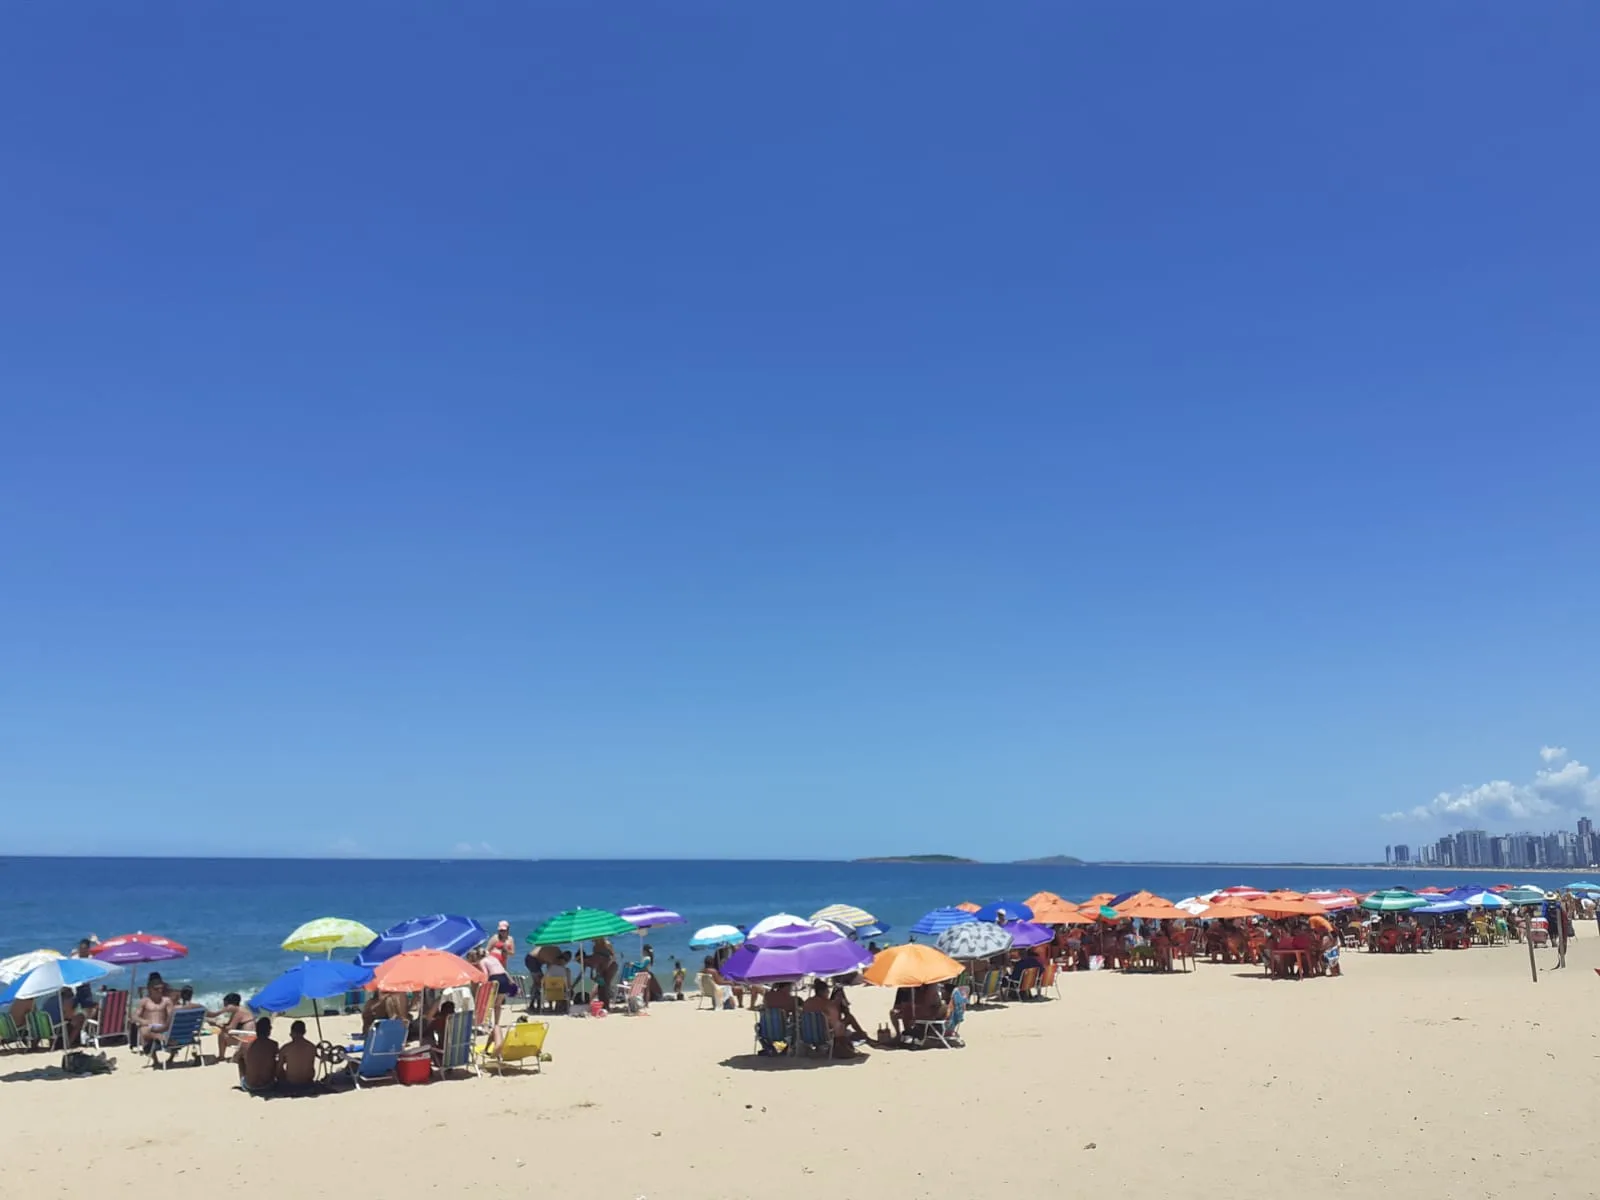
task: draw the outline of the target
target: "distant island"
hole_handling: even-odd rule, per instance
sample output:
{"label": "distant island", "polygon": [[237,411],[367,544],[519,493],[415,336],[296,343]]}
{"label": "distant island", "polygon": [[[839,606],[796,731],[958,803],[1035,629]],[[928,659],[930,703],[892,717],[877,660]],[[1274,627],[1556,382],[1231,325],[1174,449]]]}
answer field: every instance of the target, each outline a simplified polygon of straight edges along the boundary
{"label": "distant island", "polygon": [[1082,866],[1087,865],[1084,860],[1070,855],[1053,855],[1044,857],[1021,860],[1016,861],[1013,865],[1030,866]]}
{"label": "distant island", "polygon": [[[898,863],[944,865],[981,865],[982,860],[946,854],[916,854],[916,855],[864,857],[850,860],[855,863],[874,864],[893,864]],[[1033,866],[1089,866],[1084,860],[1068,855],[1054,855],[1045,857],[1017,861],[1008,865]]]}
{"label": "distant island", "polygon": [[887,856],[859,858],[851,861],[859,863],[870,863],[883,864],[887,863],[942,864],[976,864],[978,860],[946,854],[919,854],[921,855]]}

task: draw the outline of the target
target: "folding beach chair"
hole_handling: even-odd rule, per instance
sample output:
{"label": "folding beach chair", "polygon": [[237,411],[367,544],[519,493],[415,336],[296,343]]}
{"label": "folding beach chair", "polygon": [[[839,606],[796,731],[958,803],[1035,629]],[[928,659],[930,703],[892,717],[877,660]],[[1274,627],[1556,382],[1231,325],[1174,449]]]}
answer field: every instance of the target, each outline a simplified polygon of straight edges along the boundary
{"label": "folding beach chair", "polygon": [[530,1062],[535,1073],[542,1073],[543,1046],[550,1026],[545,1022],[523,1021],[505,1028],[498,1047],[492,1048],[486,1043],[479,1047],[479,1054],[484,1062],[494,1065],[497,1074],[503,1075],[506,1064],[516,1065],[520,1071]]}
{"label": "folding beach chair", "polygon": [[0,1046],[15,1047],[23,1046],[25,1040],[23,1030],[19,1028],[13,1018],[6,1012],[0,1012]]}
{"label": "folding beach chair", "polygon": [[709,1001],[713,1010],[720,1009],[724,998],[728,994],[727,989],[716,983],[710,972],[701,972],[697,978],[699,993],[697,1000],[697,1011],[701,1002]]}
{"label": "folding beach chair", "polygon": [[1037,987],[1037,993],[1041,996],[1048,990],[1053,990],[1058,1000],[1061,994],[1058,980],[1059,964],[1052,959],[1044,968]]}
{"label": "folding beach chair", "polygon": [[443,1033],[442,1046],[432,1048],[433,1069],[442,1077],[452,1070],[470,1070],[475,1074],[479,1073],[473,1046],[474,1029],[470,1014],[457,1011],[447,1018]]}
{"label": "folding beach chair", "polygon": [[801,1011],[799,1019],[797,1047],[799,1052],[808,1055],[819,1053],[824,1057],[831,1059],[833,1051],[833,1042],[826,1015],[816,1011]]}
{"label": "folding beach chair", "polygon": [[794,1037],[790,1034],[788,1016],[782,1010],[762,1008],[757,1014],[758,1018],[754,1028],[755,1046],[758,1053],[777,1053],[777,1047],[781,1044],[786,1052],[794,1052]]}
{"label": "folding beach chair", "polygon": [[649,1001],[648,994],[649,976],[641,972],[634,975],[629,982],[626,989],[613,989],[611,996],[611,1008],[616,1011],[621,1011],[636,1015],[644,1013]]}
{"label": "folding beach chair", "polygon": [[24,1039],[35,1049],[41,1048],[48,1049],[54,1044],[57,1027],[49,1012],[39,1008],[35,1008],[26,1014],[21,1031]]}
{"label": "folding beach chair", "polygon": [[[168,1028],[155,1036],[151,1044],[155,1055],[155,1060],[164,1070],[171,1065],[179,1053],[187,1050],[194,1063],[198,1065],[201,1061],[200,1050],[201,1038],[204,1031],[205,1010],[202,1005],[182,1006],[173,1011]],[[167,1056],[163,1062],[158,1056],[164,1050]]]}
{"label": "folding beach chair", "polygon": [[1002,996],[1020,1000],[1027,998],[1037,980],[1039,972],[1037,968],[1029,967],[1023,971],[1017,979],[1006,979],[1002,988]]}
{"label": "folding beach chair", "polygon": [[378,1021],[370,1028],[364,1046],[353,1048],[347,1063],[348,1069],[357,1088],[364,1082],[369,1082],[395,1074],[408,1028],[403,1020],[390,1018]]}
{"label": "folding beach chair", "polygon": [[128,994],[127,990],[109,990],[101,994],[98,1017],[87,1019],[83,1028],[82,1038],[85,1043],[92,1042],[97,1049],[106,1041],[119,1038],[131,1041],[127,1020]]}
{"label": "folding beach chair", "polygon": [[914,1022],[912,1038],[919,1045],[926,1045],[930,1039],[937,1040],[943,1047],[964,1046],[964,1042],[959,1033],[959,1027],[964,1020],[966,1008],[965,994],[957,989],[952,995],[950,1014],[943,1019],[925,1019]]}
{"label": "folding beach chair", "polygon": [[569,1006],[567,980],[561,976],[552,976],[547,974],[542,977],[542,995],[544,1006],[552,1012],[565,1011]]}
{"label": "folding beach chair", "polygon": [[491,979],[476,986],[472,1019],[472,1029],[481,1034],[488,1031],[491,1020],[490,1016],[494,996],[497,990]]}

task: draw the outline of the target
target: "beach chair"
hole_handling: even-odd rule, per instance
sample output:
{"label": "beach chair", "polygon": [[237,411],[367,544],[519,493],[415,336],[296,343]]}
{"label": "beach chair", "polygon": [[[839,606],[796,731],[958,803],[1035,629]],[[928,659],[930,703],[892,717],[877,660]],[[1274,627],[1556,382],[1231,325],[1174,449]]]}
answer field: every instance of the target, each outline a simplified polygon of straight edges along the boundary
{"label": "beach chair", "polygon": [[82,1033],[82,1040],[86,1043],[92,1042],[97,1049],[106,1041],[119,1038],[131,1041],[127,1020],[128,992],[124,990],[109,990],[101,994],[98,1017],[86,1019]]}
{"label": "beach chair", "polygon": [[815,1011],[802,1011],[799,1016],[796,1052],[808,1055],[819,1053],[824,1057],[831,1059],[833,1051],[833,1041],[826,1014]]}
{"label": "beach chair", "polygon": [[925,1046],[930,1039],[936,1040],[944,1047],[964,1046],[964,1042],[959,1033],[959,1027],[965,1018],[966,996],[958,990],[952,996],[949,1015],[942,1019],[916,1020],[913,1032],[913,1040],[919,1045]]}
{"label": "beach chair", "polygon": [[[168,1028],[155,1036],[151,1044],[154,1061],[164,1069],[170,1067],[178,1054],[187,1051],[196,1066],[201,1063],[201,1040],[205,1027],[205,1009],[200,1004],[176,1008],[173,1012]],[[166,1052],[166,1058],[163,1062],[159,1057],[161,1050]]]}
{"label": "beach chair", "polygon": [[14,1019],[6,1012],[0,1012],[0,1046],[15,1048],[23,1046],[25,1041],[23,1030],[19,1028]]}
{"label": "beach chair", "polygon": [[1059,999],[1061,995],[1058,977],[1060,968],[1058,963],[1052,959],[1045,967],[1038,981],[1037,992],[1041,997],[1048,990],[1053,990],[1055,995]]}
{"label": "beach chair", "polygon": [[974,996],[974,1005],[980,1005],[997,999],[1000,994],[1003,978],[1002,973],[997,969],[991,968],[984,976],[980,986]]}
{"label": "beach chair", "polygon": [[390,1018],[378,1021],[370,1028],[363,1046],[354,1048],[347,1061],[347,1068],[356,1087],[395,1074],[407,1034],[406,1022]]}
{"label": "beach chair", "polygon": [[453,1070],[470,1070],[475,1074],[479,1073],[473,1045],[474,1029],[470,1015],[463,1012],[456,1012],[446,1019],[441,1046],[432,1048],[433,1069],[442,1077]]}
{"label": "beach chair", "polygon": [[23,1039],[34,1049],[49,1049],[55,1040],[57,1027],[50,1014],[41,1008],[35,1008],[26,1013],[21,1029]]}
{"label": "beach chair", "polygon": [[758,1053],[779,1052],[776,1048],[781,1044],[784,1048],[783,1052],[794,1052],[794,1039],[790,1032],[787,1014],[776,1008],[772,1009],[762,1008],[757,1015],[758,1019],[754,1027],[755,1047]]}
{"label": "beach chair", "polygon": [[720,1009],[724,1000],[729,993],[727,989],[716,983],[714,976],[709,972],[701,972],[697,978],[699,993],[697,1000],[697,1011],[701,1002],[709,1001],[713,1010]]}
{"label": "beach chair", "polygon": [[636,1015],[644,1013],[648,1005],[648,994],[649,976],[641,972],[633,974],[626,989],[613,989],[611,996],[611,1006],[613,1010]]}
{"label": "beach chair", "polygon": [[506,1064],[516,1065],[521,1071],[530,1061],[536,1074],[542,1072],[543,1047],[550,1026],[545,1022],[523,1021],[505,1028],[501,1037],[499,1046],[491,1050],[487,1043],[479,1047],[480,1059],[495,1066],[497,1074],[503,1075]]}
{"label": "beach chair", "polygon": [[568,989],[566,979],[558,975],[547,975],[542,976],[541,993],[544,1006],[552,1012],[560,1012],[569,1009]]}
{"label": "beach chair", "polygon": [[1016,979],[1007,978],[1004,983],[1002,991],[1003,997],[1021,1000],[1028,998],[1038,978],[1039,972],[1038,968],[1029,967]]}
{"label": "beach chair", "polygon": [[474,997],[474,1007],[472,1015],[472,1028],[479,1033],[488,1032],[493,999],[496,989],[491,980],[477,985]]}

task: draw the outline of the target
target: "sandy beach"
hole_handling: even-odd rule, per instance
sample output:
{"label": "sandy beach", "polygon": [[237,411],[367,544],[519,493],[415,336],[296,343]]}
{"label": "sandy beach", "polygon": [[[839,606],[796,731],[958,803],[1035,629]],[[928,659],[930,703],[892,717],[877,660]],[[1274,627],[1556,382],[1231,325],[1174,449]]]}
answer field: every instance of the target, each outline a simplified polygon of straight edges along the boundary
{"label": "sandy beach", "polygon": [[[1586,1195],[1600,1165],[1592,1134],[1600,942],[1587,927],[1573,944],[1567,967],[1531,982],[1523,945],[1396,957],[1348,953],[1344,978],[1269,983],[1252,967],[1201,964],[1190,974],[1143,976],[1085,972],[1062,977],[1062,998],[972,1013],[965,1050],[873,1051],[852,1064],[755,1058],[749,1015],[663,1002],[641,1018],[553,1019],[544,1074],[368,1089],[313,1098],[260,1100],[237,1091],[231,1065],[153,1071],[116,1049],[117,1073],[73,1080],[39,1077],[55,1055],[0,1056],[0,1141],[8,1186],[17,1195],[150,1194],[177,1199],[223,1194],[420,1197],[477,1188],[533,1195],[566,1180],[590,1197],[919,1196],[989,1195],[1036,1187],[1048,1194],[1228,1198],[1284,1187],[1306,1197],[1393,1192],[1414,1198]],[[869,1030],[887,1010],[888,992],[860,987],[852,1001]]]}

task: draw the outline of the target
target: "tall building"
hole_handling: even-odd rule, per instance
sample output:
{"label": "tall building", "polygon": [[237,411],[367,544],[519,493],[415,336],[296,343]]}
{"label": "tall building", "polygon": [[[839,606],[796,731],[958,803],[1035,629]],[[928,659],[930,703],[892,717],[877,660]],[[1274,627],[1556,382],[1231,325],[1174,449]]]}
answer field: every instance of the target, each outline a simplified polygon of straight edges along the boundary
{"label": "tall building", "polygon": [[1434,858],[1439,866],[1453,866],[1460,865],[1456,854],[1457,841],[1448,834],[1440,838],[1436,845]]}
{"label": "tall building", "polygon": [[1410,855],[1410,847],[1405,844],[1396,844],[1393,848],[1393,860],[1395,865],[1407,865],[1411,862]]}
{"label": "tall building", "polygon": [[1490,865],[1497,868],[1503,868],[1511,865],[1511,837],[1502,835],[1490,839]]}
{"label": "tall building", "polygon": [[1392,845],[1386,845],[1384,849],[1384,860],[1387,867],[1393,865],[1394,859],[1393,849]]}

